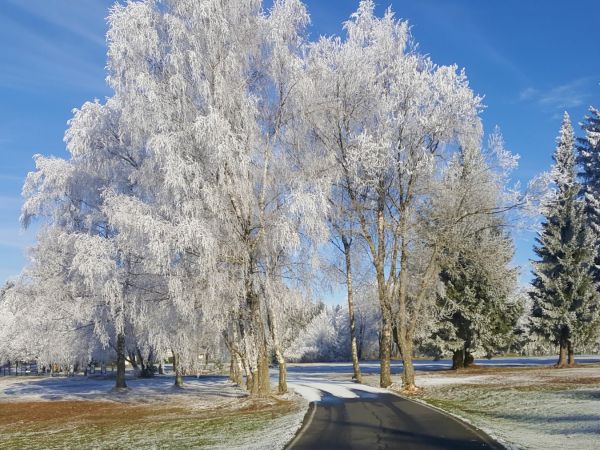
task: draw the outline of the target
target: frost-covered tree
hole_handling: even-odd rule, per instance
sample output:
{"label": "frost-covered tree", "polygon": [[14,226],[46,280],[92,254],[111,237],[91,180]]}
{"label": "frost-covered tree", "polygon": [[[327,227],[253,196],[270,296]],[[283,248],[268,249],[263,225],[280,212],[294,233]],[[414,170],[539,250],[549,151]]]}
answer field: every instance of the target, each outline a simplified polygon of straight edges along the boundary
{"label": "frost-covered tree", "polygon": [[[137,170],[142,151],[131,144],[130,136],[125,133],[120,121],[120,105],[118,99],[112,99],[104,105],[97,103],[86,103],[80,110],[76,110],[65,137],[71,159],[36,157],[36,171],[29,174],[22,191],[26,199],[22,211],[22,222],[26,227],[34,217],[42,218],[47,225],[42,228],[40,241],[48,240],[50,247],[65,246],[58,250],[66,259],[63,266],[65,286],[73,297],[84,303],[90,303],[94,311],[91,316],[82,315],[79,320],[93,323],[95,332],[104,345],[112,347],[117,352],[117,388],[125,388],[125,329],[134,292],[131,287],[131,277],[139,258],[117,246],[118,233],[111,225],[104,209],[105,193],[109,191],[130,191],[136,189],[132,174]],[[44,259],[35,266],[40,270],[51,264],[52,253],[43,252],[39,256]],[[74,313],[86,311],[78,308]]]}
{"label": "frost-covered tree", "polygon": [[600,244],[600,111],[594,108],[590,108],[589,113],[582,125],[585,136],[577,138],[578,162],[581,168],[580,174],[585,207],[585,212],[591,238],[596,249],[594,276],[596,282],[600,283]]}
{"label": "frost-covered tree", "polygon": [[382,19],[375,16],[373,1],[361,1],[357,11],[345,25],[347,38],[323,38],[311,48],[307,68],[312,90],[307,91],[306,110],[318,142],[335,161],[334,172],[340,186],[344,187],[373,267],[381,313],[380,383],[384,388],[391,384],[390,362],[393,324],[397,327],[404,365],[404,384],[407,389],[414,389],[414,373],[412,363],[413,337],[418,325],[422,307],[436,279],[438,248],[434,242],[420,233],[421,213],[427,207],[433,180],[439,175],[440,163],[448,158],[438,158],[451,149],[445,144],[477,142],[481,129],[478,116],[480,99],[469,89],[465,75],[454,67],[439,67],[415,51],[406,22],[396,20],[390,9]]}
{"label": "frost-covered tree", "polygon": [[598,286],[593,277],[592,271],[595,252],[593,237],[585,220],[583,202],[578,199],[580,187],[576,179],[574,145],[574,135],[569,116],[565,113],[553,159],[552,176],[555,188],[550,198],[546,201],[542,229],[537,238],[537,245],[535,249],[538,259],[534,264],[531,295],[533,302],[531,323],[532,331],[550,340],[560,348],[559,353],[558,367],[574,364],[574,348],[589,342],[595,329],[599,311]]}
{"label": "frost-covered tree", "polygon": [[289,356],[295,360],[304,362],[327,361],[347,361],[350,356],[350,350],[349,317],[346,309],[340,306],[334,306],[332,307],[321,304],[320,310],[307,325],[303,332],[292,341],[288,350]]}
{"label": "frost-covered tree", "polygon": [[475,356],[490,356],[500,351],[505,351],[514,340],[517,323],[523,309],[514,290],[515,270],[510,267],[511,260],[506,258],[511,252],[506,253],[504,247],[509,240],[503,231],[496,230],[489,233],[480,233],[485,236],[472,240],[473,244],[478,245],[481,250],[489,250],[486,261],[480,266],[477,259],[469,259],[469,255],[459,255],[456,263],[442,271],[442,280],[444,284],[444,292],[439,301],[446,311],[438,325],[433,337],[437,343],[441,352],[450,351],[453,357],[453,370],[471,365]]}
{"label": "frost-covered tree", "polygon": [[[0,359],[5,361],[26,360],[36,360],[40,369],[51,367],[53,363],[63,367],[85,367],[92,359],[98,361],[108,361],[112,359],[112,351],[103,346],[94,330],[94,322],[90,319],[96,310],[101,309],[101,305],[82,297],[65,278],[69,275],[63,269],[70,259],[68,242],[56,238],[56,234],[45,235],[31,251],[33,263],[3,291],[0,306],[2,345],[0,345]],[[77,274],[70,274],[77,279]]]}
{"label": "frost-covered tree", "polygon": [[[172,356],[179,386],[185,373],[196,368],[200,349],[228,350],[232,377],[256,396],[270,393],[269,364],[274,355],[279,367],[279,392],[286,392],[286,349],[306,325],[313,340],[313,354],[333,359],[351,353],[359,380],[358,356],[376,339],[380,344],[381,386],[391,385],[392,329],[404,361],[404,387],[414,388],[413,342],[433,316],[440,271],[448,254],[463,254],[461,232],[479,216],[496,214],[507,200],[493,197],[505,179],[496,179],[493,189],[455,191],[451,174],[465,169],[460,149],[478,149],[481,132],[480,99],[470,90],[465,74],[454,66],[438,66],[416,51],[406,22],[396,20],[391,10],[378,19],[372,0],[363,0],[345,27],[346,37],[323,38],[311,45],[305,37],[309,16],[301,0],[275,0],[267,11],[260,0],[140,0],[112,6],[108,20],[108,84],[114,93],[105,101],[88,102],[75,112],[66,134],[68,159],[36,157],[36,171],[29,175],[24,187],[23,225],[37,219],[44,222],[30,266],[15,293],[28,291],[51,312],[72,311],[64,327],[81,331],[73,348],[62,339],[46,357],[58,359],[61,353],[86,360],[101,349],[114,349],[117,361],[117,387],[125,387],[125,360],[146,365]],[[340,245],[348,296],[348,309],[327,310],[317,317],[309,299],[321,245],[328,237]],[[369,301],[353,301],[356,268],[367,265],[374,283],[378,309]],[[471,244],[502,237],[481,231]],[[38,317],[48,331],[55,322],[51,314]],[[464,203],[455,195],[464,192]]]}
{"label": "frost-covered tree", "polygon": [[[172,351],[177,371],[180,365],[193,364],[195,347],[188,337],[199,334],[202,322],[216,324],[224,331],[233,327],[251,393],[261,395],[269,393],[268,363],[272,348],[283,371],[280,392],[285,390],[284,363],[279,322],[286,323],[278,303],[284,303],[289,280],[305,280],[312,247],[326,235],[328,173],[322,170],[319,146],[314,145],[300,113],[298,90],[302,89],[303,28],[309,19],[303,4],[297,0],[277,1],[265,12],[260,1],[222,3],[175,0],[163,2],[143,1],[114,6],[109,17],[108,81],[115,94],[104,103],[87,103],[76,113],[66,137],[71,157],[69,161],[39,159],[39,170],[27,180],[24,224],[33,216],[45,216],[53,228],[75,239],[71,269],[81,275],[79,282],[89,293],[105,303],[114,323],[119,369],[124,367],[125,345],[144,346],[163,355]],[[109,345],[106,330],[99,326],[100,336]],[[126,340],[127,329],[133,338]]]}
{"label": "frost-covered tree", "polygon": [[517,269],[512,266],[513,244],[508,229],[511,224],[508,215],[514,204],[506,201],[505,182],[509,172],[514,168],[516,161],[505,149],[502,137],[497,129],[491,136],[486,150],[475,147],[461,149],[446,170],[441,185],[441,190],[434,200],[439,218],[434,222],[443,224],[436,231],[442,235],[440,258],[440,279],[443,285],[438,294],[439,321],[433,320],[433,339],[428,342],[438,354],[450,351],[453,355],[453,368],[459,368],[471,364],[474,355],[491,355],[498,350],[506,349],[512,341],[515,326],[522,310],[517,293]]}

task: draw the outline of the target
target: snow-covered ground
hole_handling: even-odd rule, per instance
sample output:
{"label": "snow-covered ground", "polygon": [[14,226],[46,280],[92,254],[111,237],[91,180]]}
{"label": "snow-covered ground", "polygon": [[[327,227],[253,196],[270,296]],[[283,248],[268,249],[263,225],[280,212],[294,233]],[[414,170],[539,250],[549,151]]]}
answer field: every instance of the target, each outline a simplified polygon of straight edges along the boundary
{"label": "snow-covered ground", "polygon": [[557,370],[546,368],[519,370],[504,370],[496,373],[482,374],[460,373],[453,375],[431,373],[418,376],[417,383],[425,389],[423,400],[459,416],[516,448],[529,449],[600,449],[600,366]]}
{"label": "snow-covered ground", "polygon": [[203,377],[185,377],[185,389],[173,389],[173,376],[159,376],[145,379],[139,378],[127,379],[129,390],[124,393],[119,393],[111,390],[115,380],[104,376],[76,376],[74,377],[0,377],[0,402],[15,401],[68,400],[104,400],[149,402],[154,401],[186,401],[191,400],[199,407],[231,402],[246,396],[245,392],[221,376]]}

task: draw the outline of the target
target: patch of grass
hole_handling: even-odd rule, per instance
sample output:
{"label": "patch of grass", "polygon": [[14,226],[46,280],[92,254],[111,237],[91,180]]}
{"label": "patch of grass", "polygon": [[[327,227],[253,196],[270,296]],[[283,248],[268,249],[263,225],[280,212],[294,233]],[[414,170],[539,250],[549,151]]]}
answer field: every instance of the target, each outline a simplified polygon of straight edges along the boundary
{"label": "patch of grass", "polygon": [[246,402],[241,409],[223,409],[195,411],[169,405],[130,404],[117,402],[70,401],[66,402],[29,402],[7,403],[0,405],[0,447],[25,449],[42,448],[92,448],[97,449],[152,448],[187,449],[221,445],[229,441],[235,442],[237,437],[267,426],[273,419],[294,411],[297,406],[291,401],[259,402]]}

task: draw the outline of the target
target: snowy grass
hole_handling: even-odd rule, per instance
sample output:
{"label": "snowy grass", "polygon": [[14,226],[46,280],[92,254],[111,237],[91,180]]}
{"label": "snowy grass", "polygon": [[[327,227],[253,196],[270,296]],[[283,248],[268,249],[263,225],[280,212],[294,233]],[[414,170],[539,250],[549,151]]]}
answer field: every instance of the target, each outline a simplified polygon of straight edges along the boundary
{"label": "snowy grass", "polygon": [[429,374],[417,376],[417,384],[425,388],[422,400],[460,417],[516,448],[531,449],[559,449],[574,448],[583,450],[597,448],[600,437],[600,366],[583,366],[571,369],[533,368],[494,371],[490,369],[488,374],[478,371],[474,373],[465,372],[454,374]]}
{"label": "snowy grass", "polygon": [[283,448],[301,425],[307,406],[306,401],[292,395],[255,401],[248,399],[245,392],[221,377],[185,378],[185,389],[173,389],[173,377],[156,377],[152,379],[128,379],[129,390],[123,393],[111,390],[114,380],[102,377],[44,378],[0,378],[0,448],[93,448],[97,449],[120,448],[142,448],[273,449]]}

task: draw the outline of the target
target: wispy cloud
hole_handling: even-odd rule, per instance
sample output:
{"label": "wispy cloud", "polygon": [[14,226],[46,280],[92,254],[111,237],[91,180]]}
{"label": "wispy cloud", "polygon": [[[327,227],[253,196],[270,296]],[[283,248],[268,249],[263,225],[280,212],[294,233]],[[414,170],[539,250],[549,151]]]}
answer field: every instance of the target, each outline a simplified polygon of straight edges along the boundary
{"label": "wispy cloud", "polygon": [[32,230],[22,230],[18,224],[13,227],[0,227],[0,248],[19,249],[24,252],[30,246],[34,244],[35,240],[35,232]]}
{"label": "wispy cloud", "polygon": [[528,87],[519,93],[519,101],[535,104],[547,112],[555,112],[562,110],[584,106],[591,98],[593,93],[594,85],[600,81],[600,77],[591,77],[589,76],[576,79],[566,83],[544,89],[540,89],[532,87]]}
{"label": "wispy cloud", "polygon": [[[108,7],[105,1],[85,0],[74,2],[68,0],[20,2],[8,0],[7,14],[0,18],[0,40],[7,41],[12,40],[15,44],[5,49],[0,59],[3,69],[0,73],[0,87],[12,90],[17,89],[40,90],[76,86],[83,89],[103,91],[105,86],[104,53],[104,44],[105,23],[101,18],[106,16]],[[93,14],[85,8],[94,10]]]}
{"label": "wispy cloud", "polygon": [[0,206],[8,206],[12,207],[17,206],[18,208],[22,204],[23,200],[20,196],[4,195],[0,194]]}
{"label": "wispy cloud", "polygon": [[22,182],[25,180],[25,176],[9,174],[4,174],[0,173],[0,181],[15,181]]}
{"label": "wispy cloud", "polygon": [[18,0],[6,0],[11,3],[13,8],[19,8],[40,20],[65,31],[75,36],[80,39],[84,39],[97,45],[104,46],[105,42],[104,36],[101,30],[94,29],[89,22],[89,16],[95,17],[90,14],[90,10],[94,11],[97,17],[107,16],[107,2],[95,0],[79,0],[75,2],[68,0],[55,0],[51,2],[44,1],[40,2],[33,1],[25,2]]}

